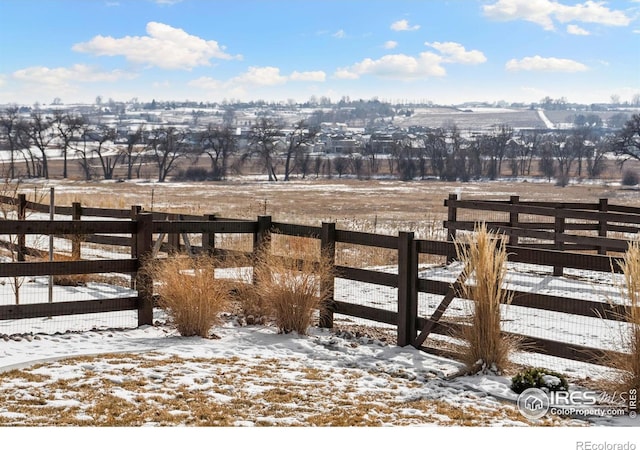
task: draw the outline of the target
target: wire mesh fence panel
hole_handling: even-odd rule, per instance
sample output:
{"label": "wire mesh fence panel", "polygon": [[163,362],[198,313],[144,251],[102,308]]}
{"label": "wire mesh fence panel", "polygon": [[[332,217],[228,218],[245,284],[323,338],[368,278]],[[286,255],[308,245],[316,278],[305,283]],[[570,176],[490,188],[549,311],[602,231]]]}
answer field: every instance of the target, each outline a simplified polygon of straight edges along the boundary
{"label": "wire mesh fence panel", "polygon": [[396,267],[398,260],[396,249],[388,249],[370,246],[366,245],[350,244],[338,242],[335,247],[336,263],[338,265],[361,268],[376,268],[376,270],[387,267]]}
{"label": "wire mesh fence panel", "polygon": [[[597,350],[624,351],[625,336],[629,335],[632,326],[622,321],[605,319],[598,309],[605,311],[612,305],[626,305],[625,300],[621,294],[622,275],[603,272],[567,269],[563,277],[553,276],[553,267],[524,263],[507,263],[504,288],[512,291],[511,304],[501,305],[501,325],[503,331],[541,340],[558,342],[570,349],[586,347],[594,349],[591,359],[588,350],[585,356],[600,364],[608,364],[598,356]],[[427,268],[419,272],[420,279],[440,283],[440,289],[447,286],[451,289],[462,269],[462,263],[455,262],[447,266]],[[458,293],[445,310],[439,321],[456,324],[470,324],[470,318],[474,310],[473,301],[457,298]],[[527,343],[514,358],[517,363],[532,366],[551,363],[544,348]],[[418,297],[418,312],[420,317],[430,318],[435,312],[445,296],[443,291],[437,294],[420,293]],[[465,343],[455,339],[455,335],[442,335],[432,334],[426,342],[426,346],[455,351],[460,349]],[[563,358],[555,358],[554,369],[571,372],[584,371],[585,363]]]}
{"label": "wire mesh fence panel", "polygon": [[334,285],[334,299],[339,302],[344,302],[350,306],[371,308],[364,311],[359,311],[349,314],[334,314],[334,327],[343,328],[350,326],[363,326],[388,330],[387,340],[393,339],[395,335],[396,324],[389,323],[389,317],[385,312],[397,313],[398,288],[340,278],[336,278]]}
{"label": "wire mesh fence panel", "polygon": [[215,233],[215,249],[226,250],[245,252],[251,252],[253,249],[254,240],[253,235],[249,234],[221,233]]}

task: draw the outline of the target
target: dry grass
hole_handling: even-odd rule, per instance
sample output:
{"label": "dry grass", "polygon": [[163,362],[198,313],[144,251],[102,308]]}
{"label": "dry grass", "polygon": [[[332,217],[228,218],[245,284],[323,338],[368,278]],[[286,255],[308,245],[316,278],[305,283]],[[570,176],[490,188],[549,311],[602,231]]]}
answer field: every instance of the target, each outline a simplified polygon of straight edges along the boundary
{"label": "dry grass", "polygon": [[486,225],[477,226],[474,235],[467,235],[456,243],[457,254],[464,267],[461,276],[459,289],[461,297],[472,300],[473,309],[470,313],[470,326],[462,328],[460,337],[468,343],[463,353],[463,361],[472,373],[485,369],[501,372],[509,367],[509,354],[515,349],[517,343],[501,334],[501,316],[500,305],[510,303],[510,299],[502,288],[506,273],[507,254],[504,240],[498,235],[487,230]]}
{"label": "dry grass", "polygon": [[150,276],[155,282],[155,289],[159,297],[159,306],[167,310],[179,333],[184,336],[198,336],[209,337],[210,329],[218,320],[218,316],[229,304],[231,297],[230,291],[231,287],[230,281],[215,278],[216,259],[208,256],[200,256],[196,258],[192,258],[179,255],[174,255],[166,259],[150,261],[144,268],[144,272]]}
{"label": "dry grass", "polygon": [[622,297],[627,300],[626,311],[621,319],[628,323],[627,331],[621,335],[621,349],[626,352],[623,356],[610,356],[610,361],[607,361],[607,365],[619,369],[620,378],[612,381],[612,390],[629,392],[631,389],[640,390],[640,241],[633,241],[624,255],[621,265],[624,278],[624,285],[622,289]]}
{"label": "dry grass", "polygon": [[333,279],[333,266],[327,255],[321,255],[317,246],[308,240],[294,239],[289,240],[288,255],[283,257],[272,248],[270,238],[265,245],[257,252],[254,270],[254,280],[255,296],[260,298],[269,315],[274,319],[279,332],[284,333],[294,332],[304,335],[311,324],[314,312],[321,308],[330,293]]}
{"label": "dry grass", "polygon": [[[404,396],[408,388],[418,393],[424,386],[424,382],[407,380],[398,374],[349,367],[320,369],[308,366],[305,358],[293,357],[287,360],[253,357],[238,358],[232,357],[187,358],[150,353],[78,357],[0,374],[0,401],[5,413],[0,416],[0,426],[140,426],[152,424],[163,426],[384,426],[438,425],[443,426],[485,426],[506,424],[523,425],[527,423],[512,404],[504,404],[494,408],[474,407],[473,398],[466,397],[462,404],[448,398],[433,399],[423,396]],[[378,377],[383,383],[375,388],[364,389],[360,382],[370,376]],[[535,425],[562,425],[561,418],[550,417]],[[199,369],[193,381],[187,376],[196,365]],[[336,382],[343,384],[344,389],[336,389]],[[75,376],[59,376],[61,372]]]}

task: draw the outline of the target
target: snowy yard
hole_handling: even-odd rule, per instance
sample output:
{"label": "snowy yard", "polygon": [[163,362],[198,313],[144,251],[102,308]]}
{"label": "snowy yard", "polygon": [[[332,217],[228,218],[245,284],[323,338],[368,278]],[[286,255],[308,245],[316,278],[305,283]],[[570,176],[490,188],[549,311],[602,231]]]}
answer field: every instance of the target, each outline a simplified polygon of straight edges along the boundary
{"label": "snowy yard", "polygon": [[[183,338],[168,325],[161,310],[155,310],[156,326],[136,327],[136,311],[0,322],[0,411],[1,425],[83,426],[106,425],[136,426],[149,425],[257,426],[268,425],[291,426],[512,426],[551,425],[565,427],[600,426],[638,426],[638,421],[627,416],[612,418],[548,416],[539,422],[530,422],[519,413],[509,377],[489,374],[461,377],[462,366],[457,362],[429,355],[410,347],[398,348],[377,335],[344,331],[358,320],[338,315],[334,331],[312,328],[309,336],[279,335],[271,326],[247,326],[234,314],[226,314],[222,325],[212,330],[219,339]],[[547,279],[545,274],[524,273],[513,272],[509,282],[536,289],[594,298],[594,284],[578,279]],[[610,335],[594,333],[580,337],[581,331],[561,316],[556,321],[538,317],[538,334],[559,333],[570,339],[611,348]],[[84,288],[55,287],[69,300],[131,295],[129,289],[93,282]],[[354,283],[336,291],[361,302],[372,298],[393,309],[394,295],[383,287]],[[606,378],[611,372],[599,366],[563,361],[544,360],[548,368],[571,372],[573,380]],[[22,287],[24,302],[47,301],[46,278],[36,278]],[[445,280],[455,276],[455,266],[427,270],[429,277]],[[2,302],[12,301],[9,283],[0,287]],[[421,298],[421,314],[433,309],[435,302]],[[512,317],[507,326],[516,329],[526,324]],[[598,287],[603,302],[614,292]],[[81,332],[64,332],[71,323]],[[451,311],[461,313],[463,308],[454,306]],[[109,328],[115,321],[120,324],[118,329]],[[525,363],[530,354],[521,354]],[[572,389],[584,388],[574,383]]]}
{"label": "snowy yard", "polygon": [[[540,425],[551,425],[554,430],[572,430],[566,446],[549,448],[575,448],[576,436],[592,436],[592,430],[598,430],[597,438],[627,439],[640,422],[629,417],[572,417],[548,416],[532,423],[517,410],[517,395],[510,390],[510,375],[489,374],[465,376],[460,363],[421,352],[411,347],[399,348],[392,344],[395,328],[338,315],[334,331],[312,328],[308,336],[280,335],[269,325],[246,325],[234,314],[226,314],[222,324],[212,330],[218,339],[186,338],[179,336],[159,309],[155,311],[156,325],[137,328],[136,311],[22,320],[0,321],[0,423],[7,431],[13,426],[68,426],[84,430],[100,425],[140,427],[204,427],[249,429],[267,425],[305,428],[328,426],[372,430],[363,439],[368,442],[377,430],[391,428],[408,434],[392,435],[391,442],[396,444],[410,436],[417,444],[433,435],[448,440],[467,431],[431,431],[463,426],[478,430],[501,428],[501,432],[490,437],[494,449],[514,441],[499,439],[510,428],[521,430],[516,448],[540,448],[540,437],[522,440],[530,428],[540,434]],[[510,306],[505,308],[505,330],[605,349],[617,349],[620,325],[599,320]],[[567,271],[567,277],[551,277],[552,269],[512,263],[508,279],[510,289],[605,302],[619,302],[619,292],[612,275]],[[611,369],[523,352],[514,356],[517,363],[542,366],[568,374],[574,392],[612,376]],[[396,289],[339,279],[336,283],[336,299],[394,311],[397,307]],[[105,280],[78,287],[54,286],[53,301],[78,301],[132,296],[135,292]],[[47,277],[33,277],[21,286],[21,303],[47,302]],[[419,277],[451,282],[459,275],[459,265],[423,267]],[[419,314],[424,317],[432,314],[442,297],[420,293]],[[466,314],[465,301],[455,299],[445,317],[456,318]],[[9,281],[0,284],[0,304],[11,304],[14,298]],[[313,447],[327,438],[321,435],[304,447]],[[388,444],[389,434],[367,446],[383,442]],[[430,431],[414,430],[427,425]]]}

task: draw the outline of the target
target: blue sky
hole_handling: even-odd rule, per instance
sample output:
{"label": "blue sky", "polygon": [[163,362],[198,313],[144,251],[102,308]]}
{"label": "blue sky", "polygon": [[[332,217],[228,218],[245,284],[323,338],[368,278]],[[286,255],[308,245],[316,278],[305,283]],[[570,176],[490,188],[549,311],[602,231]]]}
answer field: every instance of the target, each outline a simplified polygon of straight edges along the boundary
{"label": "blue sky", "polygon": [[56,96],[66,103],[93,101],[99,95],[106,100],[182,100],[213,101],[233,100],[302,101],[325,96],[337,101],[343,97],[397,101],[431,101],[442,104],[481,101],[535,102],[547,96],[580,103],[609,102],[613,94],[627,102],[640,93],[640,0],[614,1],[530,0],[103,0],[0,0],[0,103],[51,103]]}

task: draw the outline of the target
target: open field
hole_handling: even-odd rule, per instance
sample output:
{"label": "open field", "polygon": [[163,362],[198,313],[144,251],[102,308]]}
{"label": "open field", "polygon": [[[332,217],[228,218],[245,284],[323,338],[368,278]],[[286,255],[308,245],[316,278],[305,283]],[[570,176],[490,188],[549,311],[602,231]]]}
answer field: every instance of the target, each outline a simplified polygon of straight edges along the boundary
{"label": "open field", "polygon": [[479,181],[465,183],[433,181],[404,182],[395,180],[313,179],[284,182],[262,182],[263,177],[243,177],[224,182],[155,183],[151,181],[111,182],[91,182],[55,180],[23,183],[19,189],[31,199],[40,194],[40,202],[47,202],[49,187],[55,187],[57,204],[66,206],[74,202],[93,207],[127,208],[132,205],[140,205],[146,210],[202,214],[216,214],[222,217],[253,219],[258,215],[270,215],[277,221],[317,225],[324,221],[335,221],[340,226],[358,227],[366,232],[393,233],[400,229],[418,232],[440,226],[446,215],[444,200],[451,193],[459,193],[463,199],[476,198],[506,200],[512,195],[519,195],[521,200],[570,201],[597,202],[599,198],[608,198],[610,204],[637,205],[639,197],[637,190],[622,187],[614,180],[573,183],[563,188],[545,180]]}

